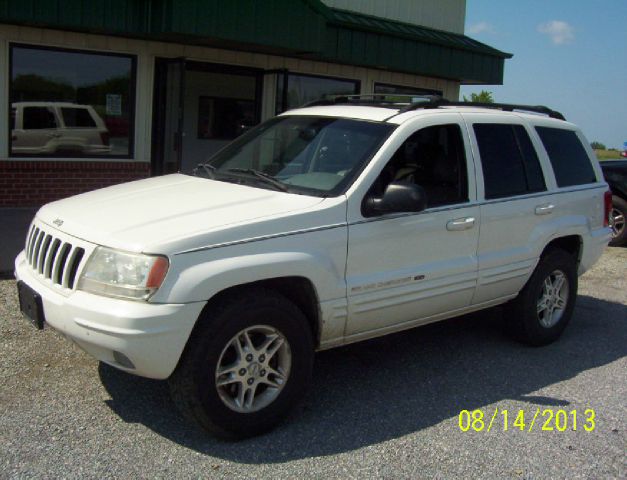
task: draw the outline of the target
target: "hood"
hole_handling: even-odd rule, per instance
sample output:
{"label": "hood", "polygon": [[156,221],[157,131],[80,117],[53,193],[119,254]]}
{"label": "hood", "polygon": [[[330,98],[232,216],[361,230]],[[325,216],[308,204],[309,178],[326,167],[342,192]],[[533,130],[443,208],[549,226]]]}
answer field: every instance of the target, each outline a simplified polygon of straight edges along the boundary
{"label": "hood", "polygon": [[93,243],[130,251],[163,253],[172,248],[185,248],[197,242],[207,242],[207,236],[214,232],[287,215],[310,208],[322,202],[322,198],[299,195],[178,174],[173,174],[118,185],[78,195],[48,204],[41,208],[37,215],[40,220],[71,235]]}

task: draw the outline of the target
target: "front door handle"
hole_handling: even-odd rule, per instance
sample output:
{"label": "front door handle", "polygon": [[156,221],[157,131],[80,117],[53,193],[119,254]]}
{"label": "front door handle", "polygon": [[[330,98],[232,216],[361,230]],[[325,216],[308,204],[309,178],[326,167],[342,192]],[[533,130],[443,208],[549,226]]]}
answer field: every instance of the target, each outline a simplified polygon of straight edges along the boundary
{"label": "front door handle", "polygon": [[555,205],[551,204],[543,204],[545,205],[540,205],[535,208],[535,214],[538,215],[544,215],[551,214],[555,207]]}
{"label": "front door handle", "polygon": [[447,222],[446,226],[447,230],[452,231],[458,231],[467,230],[473,228],[475,223],[475,217],[467,217],[465,218],[454,219]]}

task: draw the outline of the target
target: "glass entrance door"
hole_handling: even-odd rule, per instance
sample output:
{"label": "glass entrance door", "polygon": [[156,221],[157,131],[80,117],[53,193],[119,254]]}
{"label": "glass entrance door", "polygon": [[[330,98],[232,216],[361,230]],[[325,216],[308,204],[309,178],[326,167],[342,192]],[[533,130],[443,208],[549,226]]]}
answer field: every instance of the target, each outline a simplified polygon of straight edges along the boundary
{"label": "glass entrance door", "polygon": [[155,113],[153,131],[153,169],[157,174],[175,171],[191,172],[196,165],[206,161],[221,148],[260,120],[262,75],[255,70],[183,60],[157,59],[155,84]]}
{"label": "glass entrance door", "polygon": [[156,59],[153,108],[152,151],[152,168],[153,174],[165,174],[179,171],[182,163],[183,155],[184,117],[184,99],[186,62],[184,58],[175,59]]}

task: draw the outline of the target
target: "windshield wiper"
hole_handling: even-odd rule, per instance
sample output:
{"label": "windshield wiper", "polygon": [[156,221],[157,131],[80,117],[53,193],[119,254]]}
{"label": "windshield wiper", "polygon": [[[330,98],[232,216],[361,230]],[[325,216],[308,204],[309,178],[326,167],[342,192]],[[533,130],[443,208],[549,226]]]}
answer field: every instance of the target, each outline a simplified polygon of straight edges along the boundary
{"label": "windshield wiper", "polygon": [[215,179],[216,175],[215,176],[216,167],[207,163],[201,163],[196,166],[193,170],[193,174],[197,176],[197,174],[200,168],[202,168],[210,179]]}
{"label": "windshield wiper", "polygon": [[286,184],[276,179],[270,175],[261,171],[250,168],[230,168],[226,171],[237,173],[243,173],[255,176],[257,178],[267,183],[272,185],[278,189],[284,192],[288,192],[290,188]]}

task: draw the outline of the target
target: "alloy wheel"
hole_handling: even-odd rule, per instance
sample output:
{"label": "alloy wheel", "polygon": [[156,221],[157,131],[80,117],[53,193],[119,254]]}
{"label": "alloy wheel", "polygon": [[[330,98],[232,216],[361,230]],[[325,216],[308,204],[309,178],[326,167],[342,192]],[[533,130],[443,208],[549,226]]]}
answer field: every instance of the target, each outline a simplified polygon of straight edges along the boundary
{"label": "alloy wheel", "polygon": [[559,270],[555,270],[545,278],[537,303],[537,311],[538,319],[541,325],[546,328],[551,328],[559,322],[567,306],[569,295],[569,289],[568,280],[564,272]]}
{"label": "alloy wheel", "polygon": [[619,210],[615,208],[612,208],[610,213],[609,220],[609,225],[612,231],[612,238],[615,238],[621,235],[625,227],[625,217],[623,213]]}
{"label": "alloy wheel", "polygon": [[280,331],[268,325],[256,325],[245,329],[236,334],[226,345],[221,354],[215,371],[215,384],[220,397],[224,404],[231,409],[240,413],[250,413],[263,409],[277,398],[288,380],[292,362],[292,356],[288,341]]}

